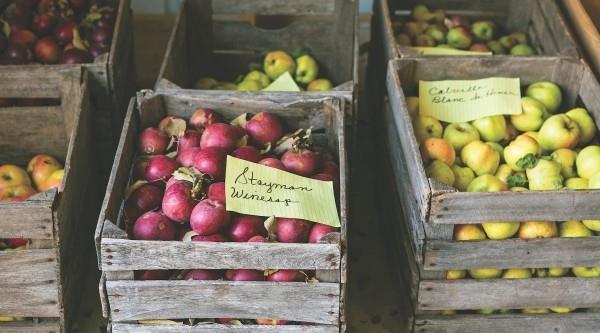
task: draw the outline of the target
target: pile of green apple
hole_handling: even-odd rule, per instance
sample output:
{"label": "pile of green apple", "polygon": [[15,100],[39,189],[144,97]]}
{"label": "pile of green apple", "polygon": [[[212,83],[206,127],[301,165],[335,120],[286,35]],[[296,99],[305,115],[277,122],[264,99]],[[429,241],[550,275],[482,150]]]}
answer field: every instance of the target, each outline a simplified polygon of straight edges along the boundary
{"label": "pile of green apple", "polygon": [[300,89],[308,91],[328,91],[334,88],[330,80],[319,77],[319,66],[317,60],[305,50],[299,50],[294,52],[294,57],[286,52],[281,50],[268,52],[264,58],[262,66],[259,64],[250,64],[250,70],[247,74],[239,76],[235,83],[223,81],[218,81],[214,78],[210,77],[204,77],[197,80],[192,89],[211,90],[259,91],[266,88],[274,81],[287,72],[291,75]]}
{"label": "pile of green apple", "polygon": [[443,10],[439,9],[431,11],[424,5],[417,5],[412,12],[412,20],[405,22],[394,22],[400,31],[395,38],[397,43],[404,46],[436,47],[466,50],[478,52],[491,52],[495,54],[505,54],[529,56],[537,53],[528,43],[526,34],[522,32],[514,32],[502,35],[494,22],[486,20],[476,21],[471,24],[467,16],[457,15],[447,16]]}

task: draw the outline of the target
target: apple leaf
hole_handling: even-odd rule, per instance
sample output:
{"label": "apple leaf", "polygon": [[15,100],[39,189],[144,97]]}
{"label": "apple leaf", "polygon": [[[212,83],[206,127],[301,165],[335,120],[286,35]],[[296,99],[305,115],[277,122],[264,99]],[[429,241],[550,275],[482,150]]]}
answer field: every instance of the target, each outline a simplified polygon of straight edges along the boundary
{"label": "apple leaf", "polygon": [[138,180],[128,187],[126,189],[124,196],[124,200],[127,200],[131,195],[136,190],[144,185],[148,183],[148,181],[142,180]]}
{"label": "apple leaf", "polygon": [[264,221],[264,226],[268,233],[268,237],[267,238],[269,242],[275,241],[276,239],[276,221],[275,216],[271,216]]}
{"label": "apple leaf", "polygon": [[198,233],[192,230],[187,232],[186,232],[182,238],[182,241],[187,242],[191,242],[193,237],[199,235]]}
{"label": "apple leaf", "polygon": [[512,175],[507,177],[507,183],[509,187],[509,188],[516,187],[528,187],[528,181],[526,177],[524,175],[520,174],[515,174],[517,175]]}
{"label": "apple leaf", "polygon": [[527,154],[521,158],[516,162],[516,166],[522,169],[529,169],[533,168],[537,165],[538,159],[534,154],[530,153],[528,154]]}
{"label": "apple leaf", "polygon": [[295,59],[296,59],[304,55],[310,54],[311,53],[311,49],[306,47],[300,47],[302,48],[298,48],[293,51],[292,50],[291,56]]}
{"label": "apple leaf", "polygon": [[312,277],[310,278],[305,282],[310,283],[318,283],[320,282],[316,277]]}
{"label": "apple leaf", "polygon": [[267,277],[279,271],[278,269],[272,269],[268,270],[270,269],[263,271],[264,276]]}
{"label": "apple leaf", "polygon": [[272,144],[269,142],[264,148],[260,150],[260,154],[262,155],[266,154],[270,152],[272,148]]}
{"label": "apple leaf", "polygon": [[74,26],[73,31],[73,38],[72,42],[74,47],[82,50],[87,51],[88,48],[87,43],[81,36],[78,28]]}
{"label": "apple leaf", "polygon": [[249,113],[244,113],[234,119],[230,122],[230,125],[239,126],[243,128],[245,128],[245,126],[248,121],[249,117]]}
{"label": "apple leaf", "polygon": [[186,121],[184,119],[178,118],[170,118],[167,122],[163,129],[163,130],[168,136],[175,137],[180,137],[184,135],[187,125]]}
{"label": "apple leaf", "polygon": [[[177,151],[172,151],[164,155],[172,159],[175,159],[178,153]],[[171,145],[170,143],[169,145]]]}
{"label": "apple leaf", "polygon": [[303,129],[299,129],[294,132],[285,135],[274,145],[273,152],[278,155],[282,154],[286,151],[291,149],[295,146],[297,141],[301,140],[302,136],[301,135],[304,130]]}
{"label": "apple leaf", "polygon": [[236,143],[236,147],[240,147],[248,145],[248,135],[244,135],[243,137],[239,139]]}

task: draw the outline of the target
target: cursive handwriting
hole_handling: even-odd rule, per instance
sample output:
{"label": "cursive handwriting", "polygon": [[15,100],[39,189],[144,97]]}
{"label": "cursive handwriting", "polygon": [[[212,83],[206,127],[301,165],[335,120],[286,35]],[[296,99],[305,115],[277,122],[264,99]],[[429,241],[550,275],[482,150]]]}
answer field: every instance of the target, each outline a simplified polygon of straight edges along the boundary
{"label": "cursive handwriting", "polygon": [[248,167],[245,167],[241,173],[237,176],[234,183],[247,185],[247,184],[259,186],[263,186],[267,188],[267,193],[272,193],[273,189],[294,190],[305,191],[309,192],[314,189],[302,186],[298,187],[296,186],[277,183],[265,181],[254,177],[254,172],[250,171]]}

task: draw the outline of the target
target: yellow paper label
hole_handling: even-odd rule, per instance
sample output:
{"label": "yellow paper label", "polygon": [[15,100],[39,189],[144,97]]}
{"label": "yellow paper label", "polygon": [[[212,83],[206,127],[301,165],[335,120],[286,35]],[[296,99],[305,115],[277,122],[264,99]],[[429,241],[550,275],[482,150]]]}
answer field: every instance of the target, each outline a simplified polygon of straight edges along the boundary
{"label": "yellow paper label", "polygon": [[433,116],[439,120],[452,123],[457,122],[466,122],[492,115],[513,115],[522,113],[521,105],[520,78],[507,78],[495,77],[476,80],[419,81],[419,114]]}
{"label": "yellow paper label", "polygon": [[303,219],[337,227],[341,225],[335,201],[333,182],[316,180],[300,176],[284,171],[239,159],[228,155],[227,160],[225,184],[227,210],[245,214],[263,216],[271,216]]}
{"label": "yellow paper label", "polygon": [[441,47],[410,47],[423,55],[444,55],[467,56],[491,56],[494,54],[491,52],[484,52],[468,51],[456,49]]}
{"label": "yellow paper label", "polygon": [[286,91],[299,92],[302,90],[298,86],[289,72],[285,72],[285,73],[281,75],[274,81],[270,85],[263,89],[263,91]]}

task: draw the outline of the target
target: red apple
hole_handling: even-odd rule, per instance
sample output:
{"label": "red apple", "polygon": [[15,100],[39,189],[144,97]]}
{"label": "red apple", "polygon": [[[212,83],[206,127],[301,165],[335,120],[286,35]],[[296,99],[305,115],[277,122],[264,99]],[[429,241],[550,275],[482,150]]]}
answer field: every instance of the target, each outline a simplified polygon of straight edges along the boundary
{"label": "red apple", "polygon": [[21,202],[26,200],[30,197],[36,193],[36,192],[31,186],[27,185],[17,185],[15,186],[7,187],[0,189],[0,202]]}
{"label": "red apple", "polygon": [[226,227],[229,222],[229,212],[225,210],[224,203],[216,200],[206,199],[199,202],[194,208],[191,214],[190,223],[191,228],[197,233],[201,235],[209,235],[218,233],[221,230]]}
{"label": "red apple", "polygon": [[290,218],[277,218],[276,222],[277,224],[276,229],[277,241],[284,243],[307,243],[311,226],[311,222],[305,220]]}
{"label": "red apple", "polygon": [[95,58],[105,53],[111,52],[110,51],[110,45],[98,44],[91,44],[88,50],[92,56],[94,58]]}
{"label": "red apple", "polygon": [[138,270],[140,271],[135,271],[134,274],[136,280],[165,280],[169,277],[170,273],[168,270]]}
{"label": "red apple", "polygon": [[19,31],[15,31],[11,32],[9,40],[12,43],[17,44],[21,44],[25,45],[29,48],[32,48],[36,41],[37,41],[37,37],[36,36],[32,31],[28,30],[17,30]]}
{"label": "red apple", "polygon": [[135,180],[141,180],[146,178],[146,169],[148,165],[150,160],[150,156],[139,156],[136,162],[135,163],[133,172],[133,176]]}
{"label": "red apple", "polygon": [[195,128],[199,130],[202,130],[212,124],[220,122],[219,116],[211,109],[203,108],[198,108],[194,113],[190,119],[189,123]]}
{"label": "red apple", "polygon": [[285,152],[281,158],[281,161],[287,170],[293,173],[303,176],[309,176],[314,174],[318,170],[320,165],[318,155],[310,150],[306,149],[302,149],[296,150],[292,149]]}
{"label": "red apple", "polygon": [[218,270],[195,269],[191,270],[187,273],[186,274],[184,278],[186,280],[198,280],[202,281],[209,280],[217,280],[221,278],[222,276],[222,272]]}
{"label": "red apple", "polygon": [[76,23],[71,20],[67,20],[67,21],[60,23],[55,29],[53,34],[56,41],[61,45],[65,45],[73,41],[73,31],[76,27]]}
{"label": "red apple", "polygon": [[209,147],[207,148],[202,148],[194,157],[193,166],[199,171],[205,174],[210,175],[213,179],[218,180],[222,180],[225,174],[226,160],[226,153],[223,149],[215,147]]}
{"label": "red apple", "polygon": [[113,31],[112,27],[95,27],[92,33],[91,38],[91,43],[96,44],[110,45],[112,40],[112,35]]}
{"label": "red apple", "polygon": [[258,235],[259,236],[254,236],[250,238],[247,242],[252,243],[261,243],[268,242],[267,238],[266,238],[262,236]]}
{"label": "red apple", "polygon": [[166,153],[168,144],[169,144],[169,139],[167,135],[152,127],[148,127],[141,132],[139,136],[139,141],[138,146],[140,153],[144,154],[155,155],[161,155]]}
{"label": "red apple", "polygon": [[163,195],[163,191],[158,187],[151,184],[144,184],[131,193],[131,195],[126,200],[124,208],[125,214],[130,221],[135,221],[143,214],[149,211],[154,210],[160,207]]}
{"label": "red apple", "polygon": [[234,218],[231,223],[228,230],[228,235],[231,240],[235,242],[246,242],[254,236],[267,236],[267,231],[264,226],[264,218],[259,217],[255,216],[241,215]]}
{"label": "red apple", "polygon": [[75,48],[64,51],[60,59],[60,64],[74,64],[89,63],[93,61],[93,59],[90,53],[80,49]]}
{"label": "red apple", "polygon": [[226,202],[225,195],[225,183],[223,182],[217,182],[212,184],[208,187],[207,194],[208,198],[210,199],[217,200],[222,202]]}
{"label": "red apple", "polygon": [[308,243],[316,243],[323,237],[330,233],[335,232],[336,232],[336,228],[328,225],[318,223],[314,223],[310,231],[308,239]]}
{"label": "red apple", "polygon": [[267,281],[274,282],[300,282],[305,281],[305,276],[297,270],[279,270],[276,272],[271,274],[267,277]]}
{"label": "red apple", "polygon": [[233,152],[233,156],[248,161],[256,163],[260,160],[261,160],[261,155],[260,153],[255,147],[251,146],[242,146],[238,148]]}
{"label": "red apple", "polygon": [[146,168],[145,176],[148,181],[152,182],[162,180],[167,180],[178,167],[177,162],[169,157],[162,155],[153,155],[150,159]]}
{"label": "red apple", "polygon": [[51,37],[46,37],[38,40],[35,44],[34,50],[35,58],[40,62],[46,64],[54,64],[58,62],[60,55],[61,50]]}
{"label": "red apple", "polygon": [[29,240],[28,239],[18,238],[9,238],[11,239],[6,239],[5,242],[7,246],[13,249],[25,246],[29,243]]}
{"label": "red apple", "polygon": [[245,125],[245,128],[253,143],[263,146],[265,146],[269,143],[273,146],[283,135],[283,128],[279,120],[275,115],[265,112],[260,112],[252,117]]}
{"label": "red apple", "polygon": [[54,16],[50,15],[46,13],[42,13],[40,14],[35,14],[33,20],[32,28],[37,34],[37,35],[42,37],[48,35],[52,30],[56,21]]}
{"label": "red apple", "polygon": [[175,240],[177,236],[177,231],[174,223],[167,218],[166,216],[159,212],[150,211],[140,216],[136,221],[133,227],[133,239],[138,240],[157,240],[166,241]]}
{"label": "red apple", "polygon": [[178,141],[178,151],[185,150],[191,148],[200,147],[200,145],[201,133],[195,130],[186,130],[183,136],[180,137]]}
{"label": "red apple", "polygon": [[195,203],[191,196],[191,191],[192,183],[185,181],[177,181],[166,188],[165,194],[162,199],[162,209],[164,214],[173,221],[181,223],[185,223],[189,222],[192,211],[194,209]]}
{"label": "red apple", "polygon": [[324,161],[321,168],[319,172],[320,173],[328,174],[337,179],[339,179],[339,167],[335,162],[331,161]]}
{"label": "red apple", "polygon": [[270,158],[265,158],[261,160],[258,162],[259,164],[274,168],[285,171],[287,171],[281,160],[278,159],[273,157],[268,157]]}
{"label": "red apple", "polygon": [[189,167],[193,166],[194,158],[197,153],[201,150],[199,147],[194,147],[183,150],[179,150],[177,153],[176,160],[181,166],[185,167]]}
{"label": "red apple", "polygon": [[11,65],[16,65],[25,64],[31,60],[32,55],[30,50],[25,45],[21,44],[17,44],[11,43],[5,49],[3,54],[5,63]]}
{"label": "red apple", "polygon": [[208,126],[205,130],[202,136],[200,143],[201,148],[203,149],[211,147],[224,149],[227,152],[231,152],[236,148],[238,140],[242,137],[240,130],[235,126],[227,124],[221,123],[215,123]]}
{"label": "red apple", "polygon": [[225,280],[234,281],[264,281],[265,278],[263,272],[258,270],[244,269],[240,269],[236,270],[232,269],[225,271],[224,276]]}

